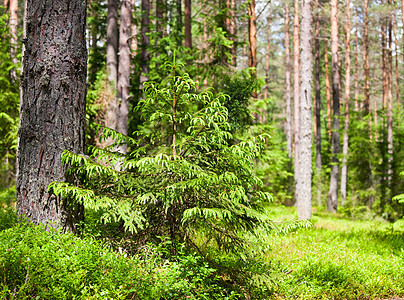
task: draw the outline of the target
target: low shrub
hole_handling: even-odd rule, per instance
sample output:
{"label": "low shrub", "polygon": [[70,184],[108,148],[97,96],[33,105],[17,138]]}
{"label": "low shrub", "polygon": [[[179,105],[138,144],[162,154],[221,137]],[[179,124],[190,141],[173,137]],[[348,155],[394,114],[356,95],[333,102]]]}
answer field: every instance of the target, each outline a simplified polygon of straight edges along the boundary
{"label": "low shrub", "polygon": [[165,259],[167,244],[162,242],[160,247],[150,246],[144,246],[137,255],[129,256],[122,252],[113,251],[93,239],[81,239],[73,235],[31,224],[27,222],[22,222],[9,229],[0,232],[0,299],[7,299],[236,299],[239,295],[230,289],[223,287],[215,269],[211,268],[199,256],[192,254],[187,254],[182,249],[177,256],[170,260]]}

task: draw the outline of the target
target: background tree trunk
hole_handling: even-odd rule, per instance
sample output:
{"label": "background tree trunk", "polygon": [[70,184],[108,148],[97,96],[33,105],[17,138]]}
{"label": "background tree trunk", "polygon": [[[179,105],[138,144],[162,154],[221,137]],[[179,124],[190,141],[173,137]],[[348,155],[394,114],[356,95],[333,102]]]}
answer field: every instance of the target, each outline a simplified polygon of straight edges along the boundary
{"label": "background tree trunk", "polygon": [[293,142],[294,148],[294,174],[295,182],[297,177],[299,177],[298,173],[299,169],[297,165],[298,163],[298,158],[299,152],[298,148],[299,144],[299,123],[300,101],[299,97],[300,89],[300,79],[299,46],[299,0],[294,0],[294,29],[293,33],[294,47],[294,128],[294,144]]}
{"label": "background tree trunk", "polygon": [[364,35],[363,37],[364,53],[364,98],[365,96],[364,103],[364,114],[367,115],[370,113],[370,86],[369,82],[370,78],[369,63],[369,52],[368,31],[368,0],[364,0]]}
{"label": "background tree trunk", "polygon": [[[10,57],[13,63],[13,64],[17,65],[18,63],[17,55],[18,43],[17,39],[18,21],[18,0],[10,0],[9,4],[10,6],[10,17],[9,21],[10,33]],[[17,69],[13,67],[10,71],[10,76],[12,81],[15,82],[18,80],[17,75]]]}
{"label": "background tree trunk", "polygon": [[[256,53],[257,45],[256,36],[257,32],[256,25],[255,4],[255,0],[249,0],[248,12],[249,20],[249,27],[248,25],[249,31],[249,44],[248,42],[249,50],[248,54],[249,62],[249,67],[252,68],[256,68],[257,64],[257,60]],[[256,74],[256,70],[252,73]]]}
{"label": "background tree trunk", "polygon": [[150,44],[150,39],[148,35],[150,31],[150,0],[141,0],[141,9],[142,13],[141,22],[141,71],[140,80],[141,90],[143,87],[143,83],[148,80],[149,66],[149,62],[150,58],[149,53],[147,49]]}
{"label": "background tree trunk", "polygon": [[327,111],[327,129],[329,137],[330,139],[331,137],[331,108],[332,104],[331,93],[331,87],[329,76],[329,69],[328,48],[328,42],[326,39],[324,42],[324,54],[325,74],[325,83],[326,91]]}
{"label": "background tree trunk", "polygon": [[339,162],[338,155],[340,152],[340,132],[339,134],[340,124],[339,120],[340,114],[339,83],[338,50],[338,27],[337,12],[338,14],[337,0],[331,0],[331,38],[332,42],[331,46],[332,58],[332,79],[333,105],[333,113],[332,138],[332,151],[330,183],[330,188],[327,197],[327,209],[331,212],[336,212],[338,205],[338,196]]}
{"label": "background tree trunk", "polygon": [[68,179],[65,174],[66,169],[61,163],[61,154],[66,149],[81,155],[84,151],[84,141],[87,59],[85,26],[86,22],[86,1],[78,0],[40,1],[26,0],[26,7],[24,36],[26,40],[24,54],[21,87],[20,120],[18,154],[18,171],[16,189],[18,213],[29,217],[35,222],[46,223],[51,226],[73,229],[76,223],[82,216],[78,211],[72,214],[68,213],[73,208],[61,203],[61,199],[47,192],[48,184],[54,181],[64,181]]}
{"label": "background tree trunk", "polygon": [[354,92],[355,108],[355,112],[359,112],[359,101],[358,103],[359,97],[359,81],[358,62],[358,33],[357,24],[358,20],[357,11],[355,11],[355,31],[354,50]]}
{"label": "background tree trunk", "polygon": [[320,181],[321,175],[322,162],[321,151],[321,95],[320,72],[320,40],[319,42],[320,34],[320,23],[318,9],[318,0],[315,0],[315,6],[316,14],[315,21],[316,21],[314,46],[315,56],[315,117],[316,125],[315,123],[316,135],[316,165],[317,187],[317,205],[321,207],[322,186]]}
{"label": "background tree trunk", "polygon": [[285,4],[285,61],[286,67],[285,74],[285,78],[286,84],[285,82],[286,91],[285,89],[286,107],[286,133],[287,145],[288,157],[291,158],[292,156],[292,123],[291,100],[291,75],[290,52],[290,48],[289,27],[290,19],[289,12],[289,8],[288,4]]}
{"label": "background tree trunk", "polygon": [[185,41],[184,45],[189,48],[192,49],[192,21],[191,4],[191,0],[184,0],[184,27],[185,37]]}
{"label": "background tree trunk", "polygon": [[350,4],[350,0],[347,0],[346,5],[346,24],[345,31],[346,35],[345,44],[345,73],[346,71],[345,80],[345,115],[344,126],[343,149],[343,153],[341,173],[341,206],[345,205],[347,194],[347,159],[349,144],[348,129],[349,131],[349,116],[350,94],[350,74],[351,70],[350,47],[350,33],[351,27]]}
{"label": "background tree trunk", "polygon": [[[131,55],[130,50],[131,24],[132,13],[131,0],[121,0],[121,7],[120,29],[119,36],[119,59],[117,91],[117,97],[119,105],[118,108],[118,118],[117,131],[127,136],[128,132],[129,98],[130,76],[130,65],[131,67],[130,59]],[[119,152],[126,153],[127,149],[126,145],[120,147]]]}
{"label": "background tree trunk", "polygon": [[312,99],[312,49],[311,44],[312,39],[311,8],[310,0],[302,0],[301,43],[302,48],[301,55],[301,74],[300,97],[301,101],[299,136],[298,157],[298,161],[299,176],[296,182],[296,194],[298,215],[299,219],[311,219],[311,210],[312,156],[312,121],[311,117]]}
{"label": "background tree trunk", "polygon": [[118,15],[118,7],[117,0],[108,0],[107,26],[107,39],[106,60],[108,76],[108,81],[113,89],[116,89],[118,69],[118,57],[117,53],[118,43],[118,27],[117,23]]}

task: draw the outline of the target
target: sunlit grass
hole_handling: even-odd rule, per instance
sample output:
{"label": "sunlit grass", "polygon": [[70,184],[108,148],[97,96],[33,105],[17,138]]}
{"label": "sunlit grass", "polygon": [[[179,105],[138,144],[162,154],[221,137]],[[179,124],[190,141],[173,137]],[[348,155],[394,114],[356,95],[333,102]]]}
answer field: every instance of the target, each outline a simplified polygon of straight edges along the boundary
{"label": "sunlit grass", "polygon": [[[308,229],[301,229],[288,235],[281,235],[269,236],[265,243],[270,243],[272,250],[265,255],[266,261],[277,262],[281,265],[281,272],[285,274],[276,282],[275,294],[280,298],[293,296],[302,299],[372,299],[380,297],[404,295],[404,233],[401,223],[392,225],[386,222],[354,221],[323,213],[315,213],[313,217],[313,227]],[[283,220],[296,217],[295,208],[270,207],[274,220]]]}

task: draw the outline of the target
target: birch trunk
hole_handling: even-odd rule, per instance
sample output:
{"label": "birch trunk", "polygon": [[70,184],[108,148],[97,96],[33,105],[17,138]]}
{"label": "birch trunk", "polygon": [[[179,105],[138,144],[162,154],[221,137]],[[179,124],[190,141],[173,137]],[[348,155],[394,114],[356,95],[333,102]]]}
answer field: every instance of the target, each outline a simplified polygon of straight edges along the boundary
{"label": "birch trunk", "polygon": [[370,81],[369,62],[369,52],[368,31],[368,1],[370,0],[364,0],[364,36],[363,38],[364,50],[364,98],[365,96],[364,103],[364,114],[367,115],[370,113],[370,86],[369,79]]}
{"label": "birch trunk", "polygon": [[301,103],[299,135],[298,158],[298,163],[299,175],[296,182],[296,195],[298,215],[299,219],[311,219],[311,205],[312,161],[312,134],[311,130],[312,126],[311,110],[312,106],[312,47],[312,42],[311,5],[310,0],[302,0],[301,44],[302,48],[301,55],[301,76],[300,95]]}
{"label": "birch trunk", "polygon": [[30,218],[37,223],[45,223],[50,226],[74,230],[77,223],[83,216],[81,209],[70,204],[63,203],[59,197],[47,192],[48,184],[54,181],[74,180],[65,175],[66,169],[61,160],[61,154],[65,149],[83,155],[85,134],[84,130],[86,121],[85,116],[87,56],[85,27],[87,2],[80,0],[39,1],[27,0],[24,24],[24,42],[21,88],[19,138],[17,159],[18,171],[16,187],[17,205],[17,212]]}

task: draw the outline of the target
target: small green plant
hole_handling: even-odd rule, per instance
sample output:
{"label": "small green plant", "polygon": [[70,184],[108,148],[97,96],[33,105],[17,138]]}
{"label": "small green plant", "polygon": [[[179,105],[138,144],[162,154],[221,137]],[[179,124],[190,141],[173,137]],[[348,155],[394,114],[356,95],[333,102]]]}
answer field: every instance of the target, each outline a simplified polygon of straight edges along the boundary
{"label": "small green plant", "polygon": [[[259,190],[263,182],[253,173],[253,162],[261,153],[265,140],[265,135],[252,136],[238,144],[230,145],[228,141],[232,138],[228,121],[228,111],[223,104],[228,96],[221,94],[214,96],[209,90],[196,94],[196,83],[185,73],[180,72],[182,65],[165,63],[170,75],[160,85],[149,81],[144,88],[145,98],[137,107],[145,121],[143,126],[136,134],[134,139],[107,128],[99,128],[105,138],[111,138],[116,142],[104,149],[92,147],[89,156],[84,156],[65,151],[63,155],[63,162],[72,166],[70,171],[80,175],[82,181],[77,185],[66,183],[54,183],[50,185],[50,190],[66,199],[79,202],[88,210],[100,211],[104,222],[120,222],[127,230],[153,239],[158,236],[169,236],[174,243],[183,242],[193,245],[192,239],[197,235],[203,235],[208,243],[213,242],[218,246],[227,249],[234,249],[242,245],[241,232],[253,232],[258,225],[270,230],[271,223],[260,214],[262,203],[270,201],[270,195]],[[129,148],[126,154],[115,151],[119,145],[125,145]]]}

